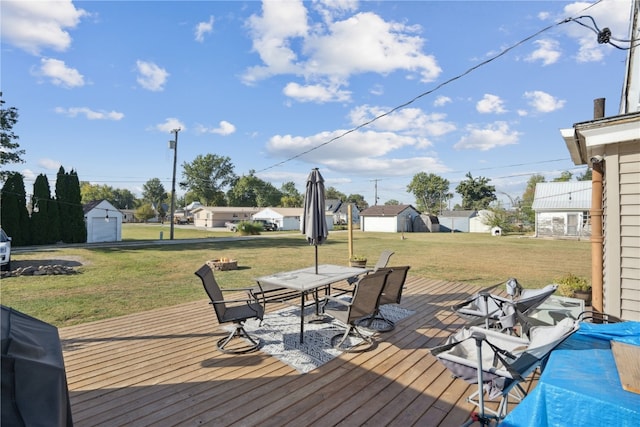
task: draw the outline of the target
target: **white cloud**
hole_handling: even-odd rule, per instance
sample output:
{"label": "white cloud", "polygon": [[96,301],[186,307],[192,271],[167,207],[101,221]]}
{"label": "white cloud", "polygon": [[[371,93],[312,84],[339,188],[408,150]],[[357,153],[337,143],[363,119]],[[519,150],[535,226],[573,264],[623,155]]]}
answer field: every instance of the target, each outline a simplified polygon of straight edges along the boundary
{"label": "white cloud", "polygon": [[275,75],[294,75],[304,78],[305,83],[289,83],[284,93],[302,101],[328,102],[329,94],[345,94],[341,87],[348,85],[350,77],[356,74],[371,73],[387,74],[403,70],[409,73],[408,77],[419,76],[422,82],[430,82],[436,79],[442,71],[434,57],[423,53],[424,39],[415,34],[421,31],[419,27],[406,25],[402,23],[385,21],[378,15],[370,12],[353,14],[342,20],[333,20],[338,15],[345,15],[354,10],[357,3],[348,1],[338,3],[324,2],[313,2],[310,6],[323,11],[324,22],[309,22],[305,4],[301,1],[273,2],[264,0],[262,16],[254,15],[247,22],[253,41],[253,50],[259,54],[262,64],[247,68],[242,80],[248,85]]}
{"label": "white cloud", "polygon": [[528,91],[523,95],[525,99],[529,100],[529,104],[538,112],[544,113],[548,113],[563,108],[566,101],[558,99],[549,94],[542,91]]}
{"label": "white cloud", "polygon": [[199,42],[204,42],[204,36],[211,33],[213,29],[214,20],[214,16],[210,16],[208,22],[201,22],[196,25],[195,34],[195,40]]}
{"label": "white cloud", "polygon": [[166,70],[151,62],[138,60],[136,63],[136,68],[138,73],[137,81],[142,87],[151,91],[163,91],[169,74]]}
{"label": "white cloud", "polygon": [[452,103],[452,99],[450,97],[444,96],[443,97],[442,95],[437,97],[433,104],[436,108],[437,107],[443,106],[447,104]]}
{"label": "white cloud", "polygon": [[417,108],[404,108],[385,115],[391,109],[375,106],[364,105],[355,108],[350,111],[349,116],[351,122],[354,126],[358,126],[370,121],[376,117],[383,116],[367,126],[374,130],[395,132],[407,135],[413,135],[427,137],[437,137],[456,130],[455,124],[446,121],[446,115],[439,113],[427,114]]}
{"label": "white cloud", "polygon": [[153,126],[151,129],[163,132],[170,133],[175,129],[179,129],[185,132],[186,127],[179,119],[175,118],[167,118],[164,123],[161,123]]}
{"label": "white cloud", "polygon": [[211,132],[216,134],[223,135],[229,135],[235,132],[236,131],[236,127],[232,124],[230,122],[226,121],[222,120],[224,121],[220,121],[219,126],[216,128],[211,130]]}
{"label": "white cloud", "polygon": [[337,89],[337,87],[324,86],[319,84],[311,85],[302,85],[292,82],[287,84],[283,90],[284,95],[302,102],[316,102],[320,103],[329,102],[341,102],[348,101],[350,98],[351,92]]}
{"label": "white cloud", "polygon": [[113,120],[117,121],[124,118],[124,114],[120,112],[112,111],[106,111],[102,110],[98,111],[91,110],[90,108],[84,107],[74,107],[66,109],[62,107],[56,107],[55,112],[61,114],[65,115],[69,117],[76,117],[79,115],[84,115],[87,119],[92,120]]}
{"label": "white cloud", "polygon": [[71,88],[84,86],[84,76],[75,69],[66,66],[65,62],[60,60],[49,58],[41,58],[40,63],[40,68],[32,73],[38,76],[48,78],[55,85],[67,88]]}
{"label": "white cloud", "polygon": [[41,167],[47,170],[53,170],[57,171],[60,168],[61,164],[60,162],[52,159],[44,158],[43,159],[39,159],[37,163],[39,167]]}
{"label": "white cloud", "polygon": [[478,101],[476,105],[476,110],[480,113],[486,114],[489,113],[493,113],[500,114],[508,111],[504,108],[504,101],[498,96],[490,94],[485,94],[482,100]]}
{"label": "white cloud", "polygon": [[481,128],[472,125],[467,128],[467,134],[460,139],[453,147],[458,150],[477,149],[483,151],[490,150],[497,147],[515,144],[518,142],[520,133],[510,129],[508,124],[502,121],[498,121]]}
{"label": "white cloud", "polygon": [[71,0],[59,0],[54,3],[49,1],[26,1],[2,0],[2,9],[0,26],[3,43],[8,43],[34,55],[39,55],[43,49],[52,49],[58,51],[65,51],[70,47],[72,39],[67,30],[75,28],[83,17],[89,14],[81,9],[76,9]]}
{"label": "white cloud", "polygon": [[531,62],[541,61],[543,66],[550,65],[558,61],[561,55],[561,52],[559,48],[559,44],[556,40],[548,39],[544,39],[542,40],[538,40],[533,43],[537,46],[537,49],[524,59],[526,60],[524,61]]}
{"label": "white cloud", "polygon": [[224,121],[220,121],[218,127],[212,128],[199,124],[195,128],[195,132],[198,134],[202,134],[211,133],[220,135],[224,136],[232,134],[236,132],[236,127],[232,123],[222,120]]}

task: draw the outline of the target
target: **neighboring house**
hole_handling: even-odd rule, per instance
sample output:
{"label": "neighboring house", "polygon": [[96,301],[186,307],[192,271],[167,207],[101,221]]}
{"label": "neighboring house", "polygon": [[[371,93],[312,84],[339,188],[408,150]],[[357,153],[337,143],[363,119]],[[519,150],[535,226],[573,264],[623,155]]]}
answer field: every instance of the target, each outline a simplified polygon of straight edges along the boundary
{"label": "neighboring house", "polygon": [[478,212],[474,210],[461,210],[457,211],[442,211],[438,217],[441,232],[470,232],[471,228],[471,219],[478,216]]}
{"label": "neighboring house", "polygon": [[352,223],[360,223],[360,211],[355,203],[346,203],[341,201],[337,199],[327,199],[325,202],[325,206],[326,210],[332,214],[334,224],[348,224],[348,206],[352,207],[351,209]]}
{"label": "neighboring house", "polygon": [[[265,208],[255,213],[252,217],[252,219],[260,219],[273,222],[278,226],[278,230],[301,230],[302,217],[304,213],[304,208],[280,208],[268,207],[270,208]],[[329,231],[333,229],[333,225],[332,214],[327,211],[326,214],[327,228]]]}
{"label": "neighboring house", "polygon": [[194,209],[191,212],[193,216],[193,222],[195,226],[208,228],[219,227],[225,227],[225,223],[229,221],[250,221],[254,213],[258,212],[258,208],[246,207],[221,207],[199,206]]}
{"label": "neighboring house", "polygon": [[123,223],[131,223],[136,222],[135,215],[134,216],[135,210],[133,209],[119,209],[122,214],[123,219],[122,220]]}
{"label": "neighboring house", "polygon": [[410,232],[417,231],[415,225],[416,221],[423,222],[420,218],[420,213],[412,205],[375,205],[360,211],[360,230],[371,232]]}
{"label": "neighboring house", "polygon": [[108,242],[122,241],[122,228],[123,214],[109,202],[105,200],[100,201],[93,201],[83,205],[84,216],[87,229],[87,243]]}
{"label": "neighboring house", "polygon": [[492,227],[486,224],[492,211],[486,210],[478,210],[476,215],[470,218],[469,223],[469,232],[474,233],[492,233]]}
{"label": "neighboring house", "polygon": [[[604,117],[604,101],[594,103],[595,119],[574,124],[572,128],[562,129],[561,134],[575,165],[587,165],[592,168],[592,239],[591,243],[592,263],[593,308],[630,321],[640,321],[640,66],[640,48],[628,49],[622,101],[619,116]],[[640,37],[640,3],[634,1],[634,19],[633,32],[629,38],[636,40]]]}
{"label": "neighboring house", "polygon": [[591,207],[592,185],[591,181],[570,181],[566,182],[541,182],[536,185],[532,209],[535,214],[535,237],[573,237],[577,238],[591,235],[591,230],[589,216],[589,211]]}

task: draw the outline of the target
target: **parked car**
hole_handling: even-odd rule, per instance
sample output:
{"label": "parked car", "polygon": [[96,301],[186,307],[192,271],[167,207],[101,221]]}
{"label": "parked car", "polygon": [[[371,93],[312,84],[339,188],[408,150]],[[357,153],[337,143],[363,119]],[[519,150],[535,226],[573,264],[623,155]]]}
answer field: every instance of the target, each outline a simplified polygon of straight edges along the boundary
{"label": "parked car", "polygon": [[256,219],[252,221],[255,223],[258,223],[262,225],[263,230],[268,231],[277,231],[278,227],[277,224],[274,223],[270,221],[260,219]]}
{"label": "parked car", "polygon": [[11,239],[5,232],[5,231],[0,228],[0,268],[3,270],[11,270]]}

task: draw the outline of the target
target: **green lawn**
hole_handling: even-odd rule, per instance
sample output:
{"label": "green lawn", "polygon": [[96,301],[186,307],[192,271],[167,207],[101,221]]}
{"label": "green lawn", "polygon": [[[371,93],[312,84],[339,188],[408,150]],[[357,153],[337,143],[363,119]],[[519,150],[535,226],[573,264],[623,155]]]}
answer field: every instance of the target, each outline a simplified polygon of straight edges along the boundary
{"label": "green lawn", "polygon": [[[76,262],[78,274],[66,276],[28,276],[3,279],[0,284],[2,303],[60,327],[207,298],[194,272],[207,260],[222,257],[238,259],[239,270],[217,272],[216,276],[221,285],[228,288],[252,285],[257,276],[314,265],[314,250],[299,232],[282,234],[264,233],[268,238],[259,237],[248,241],[234,238],[235,233],[176,228],[175,239],[214,237],[196,243],[100,248],[56,248],[15,254],[12,259],[17,262],[31,260],[50,262],[57,260]],[[368,256],[369,264],[373,264],[381,251],[388,248],[395,252],[390,265],[411,265],[409,274],[486,286],[515,277],[526,287],[540,287],[569,272],[584,277],[590,277],[590,244],[586,241],[537,239],[525,237],[496,236],[462,233],[405,233],[403,237],[395,233],[370,233],[354,232],[354,252]],[[348,233],[332,232],[325,244],[318,247],[319,263],[348,264]],[[158,239],[160,230],[168,240],[169,226],[136,224],[128,224],[123,230],[123,240]]]}

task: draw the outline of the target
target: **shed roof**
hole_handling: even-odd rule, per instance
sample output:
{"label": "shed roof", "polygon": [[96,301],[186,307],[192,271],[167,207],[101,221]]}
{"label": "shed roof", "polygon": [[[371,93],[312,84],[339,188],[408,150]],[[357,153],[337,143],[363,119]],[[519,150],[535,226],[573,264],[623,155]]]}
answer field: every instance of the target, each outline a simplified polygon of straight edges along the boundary
{"label": "shed roof", "polygon": [[375,205],[367,208],[360,212],[360,216],[396,216],[408,209],[411,209],[417,212],[417,210],[410,205]]}
{"label": "shed roof", "polygon": [[534,199],[532,206],[533,211],[556,210],[571,210],[582,211],[589,210],[591,206],[592,186],[591,181],[569,181],[565,182],[557,182],[539,183],[536,185]]}
{"label": "shed roof", "polygon": [[458,218],[470,218],[476,215],[478,211],[474,210],[454,210],[452,211],[444,211],[438,215],[439,217]]}

